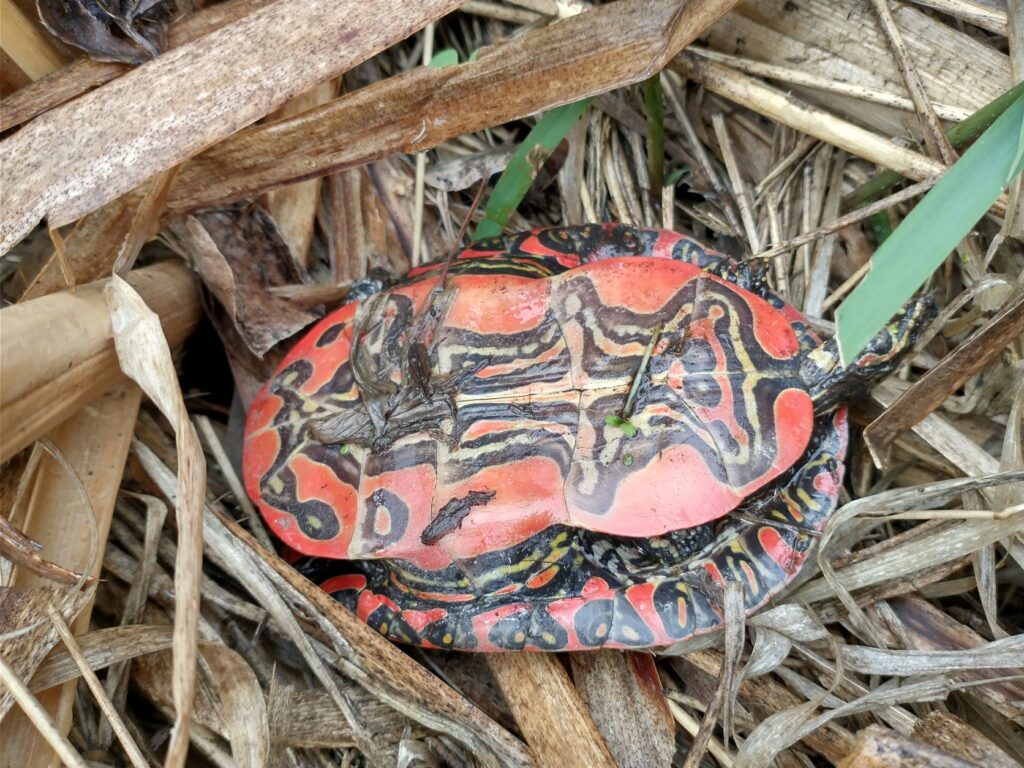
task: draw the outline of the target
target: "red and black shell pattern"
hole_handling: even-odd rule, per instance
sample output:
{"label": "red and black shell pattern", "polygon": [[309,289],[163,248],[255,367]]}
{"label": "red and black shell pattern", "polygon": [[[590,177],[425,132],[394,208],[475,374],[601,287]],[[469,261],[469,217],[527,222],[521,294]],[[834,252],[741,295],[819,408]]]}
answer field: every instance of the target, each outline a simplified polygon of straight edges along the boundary
{"label": "red and black shell pattern", "polygon": [[[731,579],[744,584],[747,609],[754,610],[792,579],[836,502],[846,446],[845,409],[817,418],[798,370],[802,355],[817,344],[798,314],[727,258],[679,234],[611,224],[533,231],[478,243],[452,261],[442,287],[442,264],[412,270],[403,285],[341,308],[317,325],[291,352],[250,409],[244,455],[245,484],[273,531],[306,559],[297,565],[374,627],[396,640],[427,646],[482,651],[665,646],[720,626],[722,586]],[[621,418],[629,391],[635,390],[626,421]]]}

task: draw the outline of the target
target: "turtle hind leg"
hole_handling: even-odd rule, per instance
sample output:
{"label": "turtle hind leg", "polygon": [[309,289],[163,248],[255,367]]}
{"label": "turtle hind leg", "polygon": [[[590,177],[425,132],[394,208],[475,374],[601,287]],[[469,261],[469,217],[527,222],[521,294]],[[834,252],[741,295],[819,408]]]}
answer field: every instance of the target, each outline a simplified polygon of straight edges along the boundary
{"label": "turtle hind leg", "polygon": [[806,385],[814,403],[816,414],[826,413],[838,405],[863,393],[875,382],[886,376],[895,369],[904,355],[909,352],[923,331],[937,315],[937,309],[929,295],[919,295],[908,302],[894,320],[875,335],[865,348],[859,352],[849,366],[841,365],[837,338],[829,339],[805,355],[801,361],[799,375]]}

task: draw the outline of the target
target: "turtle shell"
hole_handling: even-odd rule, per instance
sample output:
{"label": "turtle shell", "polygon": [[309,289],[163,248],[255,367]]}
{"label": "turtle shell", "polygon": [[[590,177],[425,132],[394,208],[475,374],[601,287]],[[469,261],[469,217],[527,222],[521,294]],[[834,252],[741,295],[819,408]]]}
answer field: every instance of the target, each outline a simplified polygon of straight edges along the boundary
{"label": "turtle shell", "polygon": [[[752,525],[712,526],[738,508],[754,506],[761,518],[786,517],[779,525],[803,526],[808,504],[834,508],[846,431],[834,417],[816,423],[810,396],[798,375],[800,358],[815,342],[794,310],[770,294],[741,287],[744,275],[730,260],[675,233],[594,225],[584,228],[545,230],[481,244],[456,259],[446,275],[438,264],[412,271],[404,284],[338,310],[322,321],[292,350],[250,408],[243,466],[246,485],[272,530],[291,548],[310,557],[360,561],[360,573],[334,576],[321,560],[303,566],[386,634],[427,645],[475,649],[592,647],[569,605],[611,599],[611,614],[590,629],[597,645],[660,645],[683,638],[666,628],[653,595],[655,584],[692,571],[703,550],[728,548],[763,560],[740,574],[752,585],[761,571],[783,569],[751,593],[776,590],[794,573],[800,547],[776,525],[742,548]],[[616,598],[639,586],[651,592],[619,628],[613,631]],[[815,486],[811,495],[784,495],[795,483]],[[815,452],[826,457],[826,469],[813,470]],[[621,634],[632,624],[636,642]]]}

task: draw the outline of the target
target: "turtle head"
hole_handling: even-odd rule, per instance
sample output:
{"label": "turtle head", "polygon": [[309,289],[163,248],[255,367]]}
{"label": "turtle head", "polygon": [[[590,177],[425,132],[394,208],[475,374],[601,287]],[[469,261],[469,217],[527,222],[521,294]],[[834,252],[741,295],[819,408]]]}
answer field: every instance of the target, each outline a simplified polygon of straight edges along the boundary
{"label": "turtle head", "polygon": [[801,362],[800,374],[813,400],[816,414],[828,412],[841,403],[864,393],[875,383],[892,372],[905,354],[911,350],[923,330],[938,314],[933,300],[927,295],[919,295],[910,300],[893,321],[880,330],[848,366],[841,366],[837,340],[830,339],[809,352]]}

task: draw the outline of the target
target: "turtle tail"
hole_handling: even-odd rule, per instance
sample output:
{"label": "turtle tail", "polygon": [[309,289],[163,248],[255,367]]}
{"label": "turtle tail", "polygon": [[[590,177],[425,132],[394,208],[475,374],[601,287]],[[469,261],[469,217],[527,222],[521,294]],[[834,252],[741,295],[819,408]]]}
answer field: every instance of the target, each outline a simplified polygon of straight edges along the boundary
{"label": "turtle tail", "polygon": [[839,404],[863,394],[875,383],[894,371],[903,356],[911,350],[923,331],[939,313],[930,295],[922,294],[911,299],[893,321],[878,332],[848,366],[841,366],[838,343],[835,338],[829,339],[807,354],[801,362],[800,374],[813,400],[816,414],[828,413]]}

